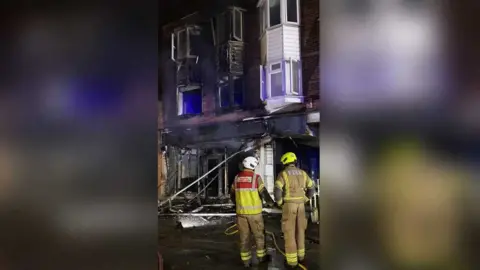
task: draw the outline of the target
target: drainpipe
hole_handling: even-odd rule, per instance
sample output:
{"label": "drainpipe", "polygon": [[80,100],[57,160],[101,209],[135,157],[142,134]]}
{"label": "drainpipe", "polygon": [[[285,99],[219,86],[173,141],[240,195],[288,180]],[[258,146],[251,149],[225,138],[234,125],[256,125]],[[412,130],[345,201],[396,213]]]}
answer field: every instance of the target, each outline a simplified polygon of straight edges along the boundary
{"label": "drainpipe", "polygon": [[[228,191],[228,163],[225,163],[224,170],[224,192],[226,197],[227,197]],[[227,158],[227,148],[225,148],[224,156],[224,160],[228,159]]]}

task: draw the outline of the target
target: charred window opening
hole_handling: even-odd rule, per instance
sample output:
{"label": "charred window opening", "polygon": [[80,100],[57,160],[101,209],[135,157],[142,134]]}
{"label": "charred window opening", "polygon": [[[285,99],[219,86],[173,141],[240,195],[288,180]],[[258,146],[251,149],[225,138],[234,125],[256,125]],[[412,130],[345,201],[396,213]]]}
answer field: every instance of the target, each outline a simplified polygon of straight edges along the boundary
{"label": "charred window opening", "polygon": [[177,90],[177,97],[178,115],[197,115],[202,113],[202,88],[196,88],[190,89],[186,87],[182,87]]}
{"label": "charred window opening", "polygon": [[225,108],[240,107],[243,105],[244,97],[244,80],[242,77],[232,78],[232,90],[229,83],[224,83],[220,84],[219,89],[219,104],[221,108]]}
{"label": "charred window opening", "polygon": [[199,38],[200,32],[200,27],[193,25],[195,26],[187,26],[183,28],[177,29],[171,36],[171,59],[175,61],[179,61],[188,58],[193,58],[197,57],[194,52],[194,47],[192,46],[195,42],[195,39]]}
{"label": "charred window opening", "polygon": [[216,38],[215,42],[218,46],[231,40],[243,41],[244,30],[243,28],[244,22],[243,11],[239,8],[233,7],[228,12],[224,12],[215,16],[213,25],[214,25],[215,36]]}

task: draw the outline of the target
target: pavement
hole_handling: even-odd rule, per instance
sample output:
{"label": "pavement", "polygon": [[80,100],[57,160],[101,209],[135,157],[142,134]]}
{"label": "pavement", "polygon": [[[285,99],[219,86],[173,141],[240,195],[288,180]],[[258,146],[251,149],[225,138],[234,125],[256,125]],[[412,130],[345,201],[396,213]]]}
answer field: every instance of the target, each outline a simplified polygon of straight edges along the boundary
{"label": "pavement", "polygon": [[[245,269],[241,262],[238,247],[238,234],[228,236],[223,233],[234,221],[234,217],[217,218],[211,222],[198,222],[198,218],[187,219],[183,218],[180,220],[175,217],[164,217],[159,219],[159,251],[161,254],[164,262],[163,269],[181,270],[224,269],[234,270],[237,269]],[[304,264],[307,269],[320,269],[319,257],[320,253],[320,248],[318,243],[319,231],[318,233],[319,226],[315,224],[309,224],[307,231],[306,250],[306,260]],[[251,269],[285,269],[283,256],[274,247],[273,241],[268,235],[266,240],[268,253],[271,255],[271,262],[257,265],[255,256],[253,260],[254,265]],[[284,243],[281,232],[279,215],[264,215],[265,229],[275,233],[277,243],[282,250],[284,249]],[[199,227],[194,227],[196,223]],[[252,252],[253,257],[256,253]]]}

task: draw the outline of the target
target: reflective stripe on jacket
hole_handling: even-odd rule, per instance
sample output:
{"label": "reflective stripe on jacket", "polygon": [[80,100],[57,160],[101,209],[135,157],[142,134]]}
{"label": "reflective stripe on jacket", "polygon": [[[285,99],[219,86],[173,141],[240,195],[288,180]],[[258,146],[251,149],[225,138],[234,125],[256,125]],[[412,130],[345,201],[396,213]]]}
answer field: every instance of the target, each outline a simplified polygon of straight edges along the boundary
{"label": "reflective stripe on jacket", "polygon": [[312,180],[306,173],[306,172],[294,166],[287,166],[279,175],[275,183],[275,187],[283,191],[283,201],[286,202],[304,203],[308,199],[305,195],[306,189],[311,189],[314,185]]}
{"label": "reflective stripe on jacket", "polygon": [[264,184],[259,175],[250,170],[244,170],[237,175],[232,186],[232,190],[235,192],[236,208],[236,213],[244,215],[245,214],[260,214],[262,211],[262,201],[260,197],[259,192],[264,189]]}

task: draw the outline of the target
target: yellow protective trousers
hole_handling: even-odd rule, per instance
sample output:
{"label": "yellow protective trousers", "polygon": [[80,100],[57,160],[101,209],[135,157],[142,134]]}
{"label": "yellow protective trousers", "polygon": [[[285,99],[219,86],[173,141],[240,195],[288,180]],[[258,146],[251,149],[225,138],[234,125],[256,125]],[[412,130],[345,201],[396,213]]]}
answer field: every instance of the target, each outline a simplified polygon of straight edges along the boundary
{"label": "yellow protective trousers", "polygon": [[284,234],[286,259],[288,264],[294,266],[298,264],[298,260],[303,260],[305,256],[305,231],[307,227],[307,221],[305,213],[305,207],[303,203],[286,202],[283,206],[282,221],[282,230]]}
{"label": "yellow protective trousers", "polygon": [[237,222],[240,240],[240,252],[242,261],[247,262],[251,261],[251,250],[252,246],[250,242],[251,234],[253,234],[255,240],[256,248],[256,252],[257,258],[261,259],[266,255],[265,244],[264,225],[263,218],[262,214],[256,214],[254,215],[237,215]]}

